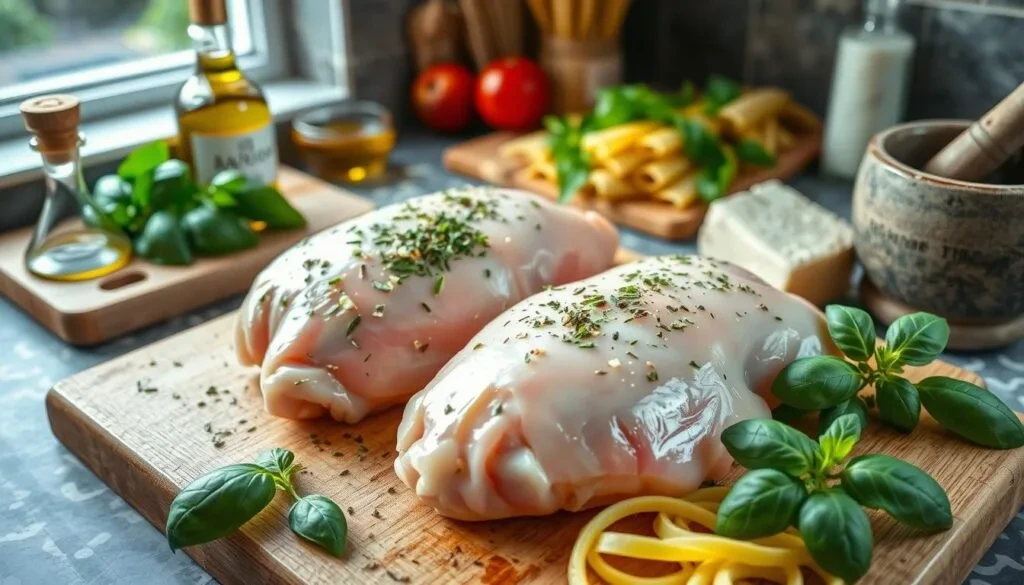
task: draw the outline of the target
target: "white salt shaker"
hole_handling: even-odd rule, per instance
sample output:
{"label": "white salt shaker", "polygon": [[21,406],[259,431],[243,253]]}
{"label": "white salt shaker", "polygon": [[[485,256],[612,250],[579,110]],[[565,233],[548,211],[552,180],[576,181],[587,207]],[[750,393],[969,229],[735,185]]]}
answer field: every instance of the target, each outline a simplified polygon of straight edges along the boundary
{"label": "white salt shaker", "polygon": [[915,39],[897,25],[897,15],[901,0],[866,0],[864,6],[864,20],[861,25],[852,27],[843,32],[839,41],[825,128],[822,159],[822,169],[825,174],[849,179],[855,176],[869,140],[876,133],[900,121],[905,111]]}

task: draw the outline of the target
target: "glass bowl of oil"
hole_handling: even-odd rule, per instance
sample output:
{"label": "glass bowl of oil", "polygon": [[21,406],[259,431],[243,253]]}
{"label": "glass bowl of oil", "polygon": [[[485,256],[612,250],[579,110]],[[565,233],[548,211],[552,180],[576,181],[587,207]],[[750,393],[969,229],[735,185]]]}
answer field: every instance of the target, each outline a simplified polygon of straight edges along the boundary
{"label": "glass bowl of oil", "polygon": [[347,101],[338,104],[306,112],[295,118],[292,125],[292,140],[297,146],[305,162],[313,173],[323,178],[353,183],[379,180],[387,171],[388,159],[396,140],[396,136],[391,113],[381,105],[367,101]]}

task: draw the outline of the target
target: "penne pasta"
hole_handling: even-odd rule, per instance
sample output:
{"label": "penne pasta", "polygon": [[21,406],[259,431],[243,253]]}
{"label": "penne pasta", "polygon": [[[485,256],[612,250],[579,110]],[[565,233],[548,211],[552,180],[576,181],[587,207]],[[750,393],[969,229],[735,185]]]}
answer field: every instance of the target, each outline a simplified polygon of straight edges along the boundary
{"label": "penne pasta", "polygon": [[773,117],[768,119],[764,128],[764,137],[762,143],[768,153],[774,156],[778,151],[778,132],[779,128],[778,119]]}
{"label": "penne pasta", "polygon": [[541,159],[535,161],[528,165],[525,171],[526,178],[532,180],[542,180],[557,184],[557,171],[554,162],[548,159]]}
{"label": "penne pasta", "polygon": [[694,172],[685,176],[680,180],[662,190],[651,193],[654,198],[670,203],[680,209],[684,209],[693,205],[700,199],[696,184],[698,173]]}
{"label": "penne pasta", "polygon": [[642,136],[655,130],[660,126],[655,122],[631,122],[586,134],[582,140],[582,148],[600,160],[611,158],[629,147]]}
{"label": "penne pasta", "polygon": [[781,121],[795,130],[812,131],[817,131],[821,125],[821,121],[812,111],[800,104],[793,101],[789,101],[779,114],[780,120]]}
{"label": "penne pasta", "polygon": [[499,148],[499,156],[506,158],[522,158],[529,162],[545,159],[549,156],[550,149],[549,145],[550,133],[543,130],[539,130],[510,140],[502,144]]}
{"label": "penne pasta", "polygon": [[796,138],[792,133],[783,126],[779,125],[777,132],[778,149],[785,150],[791,148],[796,144]]}
{"label": "penne pasta", "polygon": [[676,128],[670,127],[663,127],[641,137],[638,143],[639,147],[645,151],[651,158],[661,158],[679,151],[682,147],[683,143],[683,139],[681,134]]}
{"label": "penne pasta", "polygon": [[643,164],[652,158],[649,153],[644,150],[634,148],[622,152],[617,155],[599,162],[599,165],[607,170],[618,179],[623,179]]}
{"label": "penne pasta", "polygon": [[669,185],[684,174],[691,166],[689,159],[679,156],[656,160],[642,165],[634,175],[633,181],[636,189],[645,193],[650,193],[660,190]]}
{"label": "penne pasta", "polygon": [[745,132],[761,126],[770,118],[777,116],[791,100],[789,94],[778,88],[765,88],[750,91],[741,95],[724,106],[719,113],[719,117],[722,121],[726,130],[734,136],[738,136]]}
{"label": "penne pasta", "polygon": [[621,179],[617,178],[608,171],[604,169],[598,169],[591,172],[581,191],[584,195],[591,196],[595,196],[602,199],[622,199],[640,195],[634,187],[628,182]]}

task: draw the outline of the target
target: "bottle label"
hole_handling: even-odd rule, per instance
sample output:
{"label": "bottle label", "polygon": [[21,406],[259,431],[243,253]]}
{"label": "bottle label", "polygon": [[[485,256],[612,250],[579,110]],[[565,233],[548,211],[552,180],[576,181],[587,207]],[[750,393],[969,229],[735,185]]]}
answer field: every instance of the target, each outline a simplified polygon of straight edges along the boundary
{"label": "bottle label", "polygon": [[227,169],[238,169],[250,179],[261,184],[272,184],[276,177],[278,166],[278,156],[273,125],[269,124],[253,132],[226,136],[192,133],[191,142],[195,179],[199,184],[208,184],[217,173]]}

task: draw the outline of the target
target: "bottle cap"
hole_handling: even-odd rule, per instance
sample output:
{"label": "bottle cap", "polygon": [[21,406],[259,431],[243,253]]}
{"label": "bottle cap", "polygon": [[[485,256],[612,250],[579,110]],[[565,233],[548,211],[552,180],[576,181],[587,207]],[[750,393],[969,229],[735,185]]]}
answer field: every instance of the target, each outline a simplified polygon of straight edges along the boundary
{"label": "bottle cap", "polygon": [[33,97],[21,103],[20,111],[24,119],[26,129],[37,137],[37,149],[44,152],[66,151],[78,147],[78,128],[80,120],[80,101],[76,96],[65,94],[55,94]]}
{"label": "bottle cap", "polygon": [[202,25],[215,25],[226,24],[227,20],[226,0],[189,0],[189,9],[190,21],[195,24]]}

